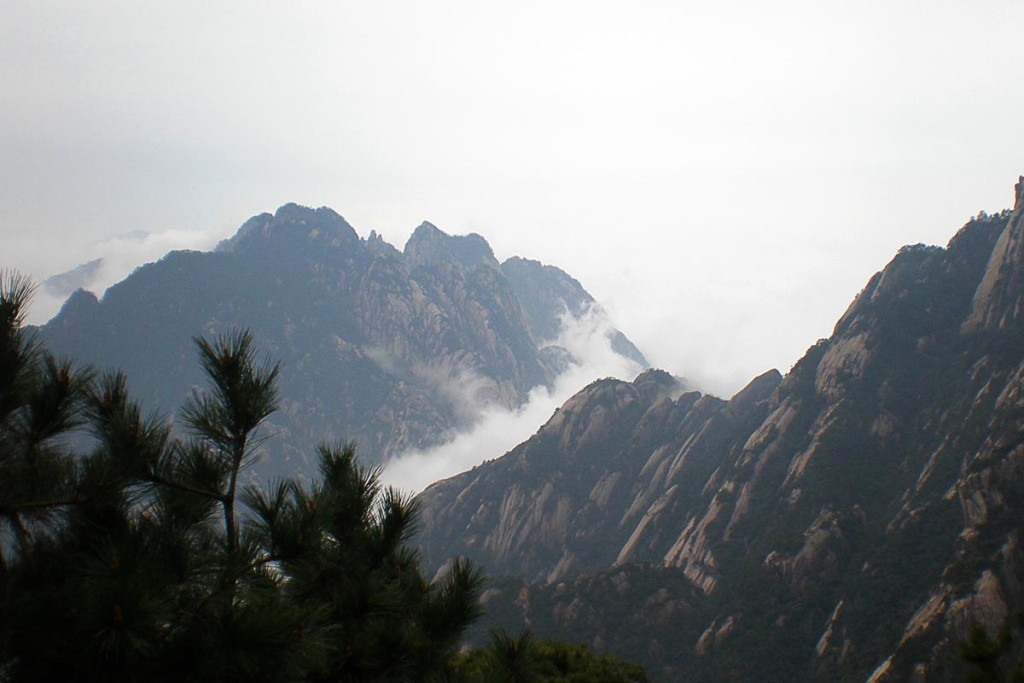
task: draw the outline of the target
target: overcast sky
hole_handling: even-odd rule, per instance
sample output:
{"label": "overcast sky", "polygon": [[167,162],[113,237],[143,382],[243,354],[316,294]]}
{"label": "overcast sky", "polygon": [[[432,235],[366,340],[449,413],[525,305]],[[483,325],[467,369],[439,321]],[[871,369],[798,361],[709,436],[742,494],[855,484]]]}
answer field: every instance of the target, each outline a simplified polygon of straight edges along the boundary
{"label": "overcast sky", "polygon": [[[862,285],[905,243],[945,243],[972,214],[1009,207],[1013,183],[1024,170],[1024,1],[618,2],[264,2],[2,1],[0,11],[0,264],[44,278],[101,255],[126,270],[173,247],[209,247],[249,217],[289,201],[335,208],[364,236],[373,228],[399,247],[419,222],[429,220],[450,233],[480,232],[502,258],[520,254],[560,266],[582,281],[653,363],[726,395],[771,366],[786,371],[812,342],[825,335]],[[54,312],[41,304],[36,319]]]}

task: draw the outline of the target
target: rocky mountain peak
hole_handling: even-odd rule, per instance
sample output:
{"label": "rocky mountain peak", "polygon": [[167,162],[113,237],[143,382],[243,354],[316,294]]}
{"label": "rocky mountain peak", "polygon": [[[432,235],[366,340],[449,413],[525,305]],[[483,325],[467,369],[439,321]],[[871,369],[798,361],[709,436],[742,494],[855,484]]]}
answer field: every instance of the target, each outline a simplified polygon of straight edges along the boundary
{"label": "rocky mountain peak", "polygon": [[489,244],[483,237],[475,233],[464,235],[450,235],[425,220],[411,235],[404,248],[404,253],[409,269],[421,266],[432,266],[441,263],[457,263],[467,268],[483,266],[500,271],[500,267]]}
{"label": "rocky mountain peak", "polygon": [[678,378],[663,370],[653,368],[644,371],[636,377],[632,383],[648,402],[653,403],[664,397],[673,397],[686,389],[686,384],[685,380]]}
{"label": "rocky mountain peak", "polygon": [[1015,187],[1015,205],[1008,222],[992,252],[985,274],[975,292],[971,313],[963,325],[963,331],[969,332],[981,329],[999,329],[1016,326],[1024,322],[1024,176],[1021,176]]}
{"label": "rocky mountain peak", "polygon": [[401,257],[401,253],[391,244],[384,240],[383,236],[376,232],[376,230],[371,230],[365,241],[365,245],[372,253],[380,255],[385,255],[393,257]]}
{"label": "rocky mountain peak", "polygon": [[237,252],[259,249],[261,245],[286,240],[290,246],[298,246],[307,243],[315,244],[320,248],[327,246],[336,247],[346,244],[358,243],[359,238],[354,229],[344,218],[328,207],[314,209],[293,203],[287,203],[278,208],[273,215],[266,213],[259,214],[246,221],[232,237],[221,242],[215,250],[223,252]]}
{"label": "rocky mountain peak", "polygon": [[[539,341],[550,341],[555,339],[561,330],[564,316],[568,314],[575,318],[580,318],[590,312],[601,314],[601,310],[592,297],[575,278],[557,267],[543,264],[538,261],[519,257],[511,257],[501,264],[501,271],[512,285],[534,332]],[[610,339],[613,350],[621,355],[634,361],[643,369],[651,365],[640,351],[619,332],[613,332]]]}
{"label": "rocky mountain peak", "polygon": [[94,280],[105,262],[101,257],[78,266],[70,270],[51,276],[42,282],[42,289],[48,294],[55,296],[68,296],[80,288],[87,288]]}
{"label": "rocky mountain peak", "polygon": [[776,369],[772,369],[753,379],[740,391],[729,400],[729,406],[734,412],[743,413],[749,411],[757,404],[768,399],[783,380],[782,374]]}
{"label": "rocky mountain peak", "polygon": [[[426,222],[418,228],[406,247],[407,257],[373,231],[363,240],[341,215],[328,208],[313,209],[293,203],[250,218],[213,252],[174,251],[109,288],[101,300],[82,291],[73,295],[61,312],[40,331],[51,350],[103,368],[123,368],[131,379],[133,393],[145,403],[171,414],[202,380],[193,359],[192,336],[210,336],[238,327],[250,328],[270,355],[282,361],[282,409],[272,418],[279,431],[264,474],[292,474],[307,467],[318,443],[338,438],[357,441],[362,459],[375,463],[412,449],[426,449],[447,441],[487,404],[512,409],[526,402],[532,387],[551,385],[564,367],[531,327],[512,281],[503,275],[486,240],[477,235],[453,237]],[[535,311],[537,319],[557,318],[562,307]],[[626,340],[620,333],[609,326],[609,338]],[[538,301],[555,301],[554,297],[539,291]]]}
{"label": "rocky mountain peak", "polygon": [[[829,337],[814,344],[785,377],[773,370],[757,378],[728,402],[692,391],[669,401],[646,389],[668,379],[652,370],[631,383],[600,379],[570,398],[535,436],[501,457],[423,491],[421,549],[428,563],[453,551],[480,562],[493,573],[517,577],[518,583],[488,604],[506,629],[528,622],[537,634],[571,634],[643,662],[655,680],[962,681],[967,673],[958,658],[958,646],[979,623],[992,635],[1009,628],[1016,643],[1022,628],[1011,618],[1024,602],[1020,514],[1024,488],[1024,344],[1024,178],[1020,179],[1014,211],[977,215],[944,248],[917,244],[903,249],[872,278]],[[1024,649],[1016,646],[1003,661],[1019,661]],[[542,272],[525,261],[509,267]]]}
{"label": "rocky mountain peak", "polygon": [[594,300],[583,288],[579,282],[557,267],[545,265],[537,261],[513,256],[501,264],[502,271],[513,283],[524,306],[524,310],[531,319],[531,323],[542,339],[553,339],[560,331],[561,321],[558,312],[566,312],[578,317],[594,304]]}
{"label": "rocky mountain peak", "polygon": [[95,312],[100,306],[99,302],[95,294],[85,289],[79,288],[73,292],[63,305],[58,315],[62,322],[66,326],[74,326],[80,323],[81,320],[87,318]]}

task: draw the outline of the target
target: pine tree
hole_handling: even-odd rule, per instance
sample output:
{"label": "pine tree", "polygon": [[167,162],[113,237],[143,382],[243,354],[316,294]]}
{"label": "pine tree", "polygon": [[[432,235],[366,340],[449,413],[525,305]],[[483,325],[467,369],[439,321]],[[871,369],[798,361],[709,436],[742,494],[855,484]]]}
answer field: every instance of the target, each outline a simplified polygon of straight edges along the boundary
{"label": "pine tree", "polygon": [[303,630],[321,633],[329,644],[327,667],[315,680],[427,680],[429,674],[443,672],[465,626],[480,614],[477,601],[482,575],[464,561],[455,560],[442,580],[431,584],[420,574],[416,553],[406,545],[416,514],[416,505],[393,489],[381,490],[377,470],[365,470],[356,463],[352,444],[341,448],[320,448],[320,482],[307,489],[293,482],[282,482],[269,495],[254,487],[246,490],[246,500],[255,514],[254,537],[258,545],[267,550],[292,602],[307,609],[311,617]]}
{"label": "pine tree", "polygon": [[6,586],[9,554],[18,557],[31,552],[32,529],[46,529],[58,510],[73,499],[71,483],[73,467],[68,453],[58,438],[81,423],[80,408],[89,377],[87,372],[74,372],[69,363],[58,360],[41,350],[34,336],[23,330],[24,319],[33,288],[27,279],[12,273],[1,273],[0,278],[0,466],[5,475],[0,481],[0,575],[0,591]]}
{"label": "pine tree", "polygon": [[586,645],[554,641],[535,641],[528,627],[517,636],[512,636],[500,629],[492,630],[490,646],[472,650],[459,656],[452,667],[452,680],[461,683],[648,683],[643,667],[608,655],[593,654]]}
{"label": "pine tree", "polygon": [[[352,446],[320,449],[320,479],[307,487],[294,480],[277,481],[267,489],[240,485],[240,473],[257,458],[261,424],[277,407],[278,364],[257,360],[252,335],[243,331],[196,343],[209,388],[186,403],[181,420],[193,436],[185,441],[173,438],[168,418],[144,412],[128,395],[126,378],[120,372],[97,378],[45,353],[22,326],[32,286],[23,278],[8,274],[0,284],[0,680],[309,681],[415,681],[444,677],[463,629],[479,614],[480,571],[457,559],[443,578],[429,583],[420,572],[417,553],[406,545],[415,523],[416,507],[406,496],[380,486],[378,472],[359,467]],[[69,436],[85,425],[94,443],[85,453],[72,451]]]}

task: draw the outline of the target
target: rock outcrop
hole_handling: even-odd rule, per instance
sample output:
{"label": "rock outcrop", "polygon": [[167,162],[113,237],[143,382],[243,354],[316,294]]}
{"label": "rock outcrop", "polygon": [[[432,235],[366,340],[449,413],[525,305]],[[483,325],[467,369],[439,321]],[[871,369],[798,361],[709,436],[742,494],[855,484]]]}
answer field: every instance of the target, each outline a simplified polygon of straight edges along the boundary
{"label": "rock outcrop", "polygon": [[[831,337],[814,344],[786,376],[768,372],[729,401],[670,389],[644,396],[635,382],[601,381],[578,393],[531,439],[498,460],[433,486],[421,496],[425,519],[420,539],[427,559],[458,551],[480,561],[494,573],[520,576],[536,583],[526,617],[540,636],[558,634],[549,612],[563,602],[552,587],[647,567],[686,581],[688,611],[659,624],[645,595],[633,594],[616,627],[604,625],[600,640],[620,655],[639,659],[665,680],[957,680],[963,673],[956,649],[973,623],[998,631],[1024,603],[1021,586],[1020,520],[1024,507],[1024,260],[1021,181],[1015,211],[971,220],[945,247],[907,246],[863,290],[838,322]],[[574,613],[584,614],[606,596],[576,592]],[[650,645],[656,631],[663,648]],[[662,638],[677,634],[669,647]]]}
{"label": "rock outcrop", "polygon": [[1019,323],[1024,317],[1024,176],[1021,176],[1015,188],[1016,200],[1010,219],[993,250],[985,273],[974,295],[971,314],[965,323],[965,329],[972,330],[983,328],[1002,328]]}
{"label": "rock outcrop", "polygon": [[[550,384],[571,358],[547,347],[549,329],[534,330],[531,320],[556,318],[577,300],[563,301],[563,291],[546,292],[542,281],[527,313],[517,294],[516,278],[507,276],[480,235],[450,236],[427,222],[417,228],[401,252],[373,233],[363,240],[337,212],[289,204],[252,218],[213,252],[173,252],[110,288],[100,301],[87,292],[76,292],[41,333],[50,349],[102,368],[122,368],[135,395],[144,405],[172,413],[201,381],[191,337],[221,333],[237,326],[250,328],[267,355],[283,363],[280,410],[269,418],[271,457],[266,458],[261,475],[304,472],[318,442],[354,439],[364,460],[377,463],[408,449],[423,449],[442,443],[473,422],[482,406],[518,407],[534,386]],[[556,280],[576,282],[554,267],[543,266]]]}

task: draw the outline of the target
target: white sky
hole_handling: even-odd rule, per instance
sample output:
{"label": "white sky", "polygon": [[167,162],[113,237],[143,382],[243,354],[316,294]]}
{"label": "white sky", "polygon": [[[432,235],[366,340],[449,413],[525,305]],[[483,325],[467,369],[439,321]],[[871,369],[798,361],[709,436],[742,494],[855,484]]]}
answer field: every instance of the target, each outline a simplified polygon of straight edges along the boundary
{"label": "white sky", "polygon": [[[452,233],[481,232],[501,258],[520,254],[560,266],[582,281],[653,363],[727,395],[770,366],[786,371],[811,343],[825,335],[862,285],[905,243],[945,243],[969,216],[1010,206],[1014,181],[1024,170],[1024,1],[605,2],[363,1],[246,2],[2,0],[0,18],[0,264],[41,278],[105,254],[126,270],[175,246],[209,247],[251,216],[289,201],[335,208],[365,236],[372,227],[398,247],[423,219]],[[116,237],[137,229],[157,234],[145,242]]]}

